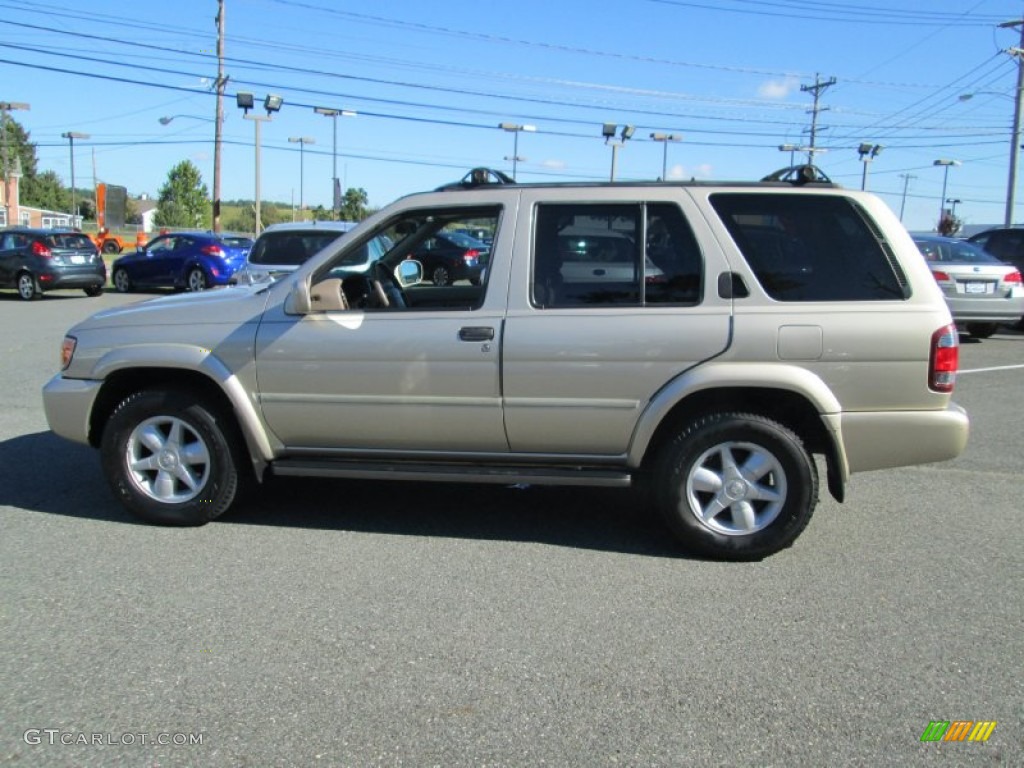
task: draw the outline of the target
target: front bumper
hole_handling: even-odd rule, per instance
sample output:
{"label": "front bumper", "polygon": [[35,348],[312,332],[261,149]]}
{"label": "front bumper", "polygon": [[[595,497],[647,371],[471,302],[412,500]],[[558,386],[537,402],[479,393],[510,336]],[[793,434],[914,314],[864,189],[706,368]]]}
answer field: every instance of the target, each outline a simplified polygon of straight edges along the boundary
{"label": "front bumper", "polygon": [[66,378],[59,374],[44,385],[42,393],[45,415],[51,430],[55,433],[72,441],[89,444],[89,422],[94,402],[100,390],[102,382],[97,381]]}

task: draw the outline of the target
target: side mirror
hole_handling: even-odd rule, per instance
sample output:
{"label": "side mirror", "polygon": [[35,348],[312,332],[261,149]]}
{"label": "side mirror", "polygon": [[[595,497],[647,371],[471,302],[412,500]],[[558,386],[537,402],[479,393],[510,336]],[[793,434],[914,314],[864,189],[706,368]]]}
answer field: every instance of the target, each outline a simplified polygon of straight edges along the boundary
{"label": "side mirror", "polygon": [[402,288],[410,287],[421,282],[423,278],[423,266],[419,261],[408,259],[399,263],[395,270],[395,276],[397,281]]}
{"label": "side mirror", "polygon": [[310,285],[309,287],[308,277],[306,280],[300,280],[295,282],[290,291],[284,305],[284,310],[286,314],[293,315],[303,315],[311,313]]}

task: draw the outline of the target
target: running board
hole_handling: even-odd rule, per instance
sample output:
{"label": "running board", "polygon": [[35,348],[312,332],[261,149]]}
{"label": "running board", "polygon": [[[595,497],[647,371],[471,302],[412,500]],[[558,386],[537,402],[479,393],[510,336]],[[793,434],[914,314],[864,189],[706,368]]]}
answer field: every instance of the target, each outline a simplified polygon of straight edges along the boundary
{"label": "running board", "polygon": [[632,481],[630,472],[588,467],[490,466],[450,463],[397,462],[391,463],[344,460],[281,459],[271,464],[274,475],[288,476],[450,482],[576,486],[631,487]]}

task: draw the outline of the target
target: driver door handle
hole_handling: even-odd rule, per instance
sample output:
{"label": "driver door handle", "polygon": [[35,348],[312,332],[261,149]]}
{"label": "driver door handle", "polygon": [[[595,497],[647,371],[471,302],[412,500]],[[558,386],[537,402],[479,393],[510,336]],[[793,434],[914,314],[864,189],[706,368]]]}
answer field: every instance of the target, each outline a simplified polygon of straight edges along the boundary
{"label": "driver door handle", "polygon": [[494,328],[490,327],[464,327],[459,330],[459,339],[463,341],[472,342],[490,341],[494,339],[495,333]]}

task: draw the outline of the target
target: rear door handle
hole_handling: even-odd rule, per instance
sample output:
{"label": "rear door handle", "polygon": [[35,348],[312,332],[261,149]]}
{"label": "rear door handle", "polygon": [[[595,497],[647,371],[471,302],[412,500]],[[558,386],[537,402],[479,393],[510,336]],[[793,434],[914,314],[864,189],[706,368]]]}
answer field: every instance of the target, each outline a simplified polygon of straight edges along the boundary
{"label": "rear door handle", "polygon": [[494,328],[490,327],[464,327],[459,330],[459,339],[463,341],[472,342],[490,341],[494,339],[495,333]]}

